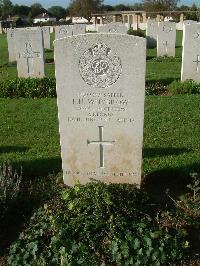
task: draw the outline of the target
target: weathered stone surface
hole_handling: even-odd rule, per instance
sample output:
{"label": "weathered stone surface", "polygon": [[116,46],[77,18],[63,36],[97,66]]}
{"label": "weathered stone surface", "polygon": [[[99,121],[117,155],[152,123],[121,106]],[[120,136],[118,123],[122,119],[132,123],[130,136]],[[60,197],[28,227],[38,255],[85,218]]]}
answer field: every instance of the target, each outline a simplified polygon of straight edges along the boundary
{"label": "weathered stone surface", "polygon": [[[185,27],[186,25],[190,25],[197,24],[197,21],[191,20],[185,20],[184,19],[182,28],[183,32],[183,36],[185,34],[184,31],[185,31]],[[183,38],[182,40],[182,47],[183,45]]]}
{"label": "weathered stone surface", "polygon": [[45,26],[41,27],[41,28],[43,36],[44,48],[46,49],[50,49],[50,27],[48,26]]}
{"label": "weathered stone surface", "polygon": [[55,29],[55,39],[60,39],[66,37],[72,36],[73,34],[73,27],[70,25],[64,25],[60,26],[56,26]]}
{"label": "weathered stone surface", "polygon": [[183,81],[187,79],[192,79],[198,82],[200,82],[200,24],[192,24],[190,25],[185,25],[184,29],[183,40],[182,64],[181,79]]}
{"label": "weathered stone surface", "polygon": [[175,22],[159,22],[158,28],[157,47],[157,56],[170,56],[174,57],[175,55],[176,36],[176,26]]}
{"label": "weathered stone surface", "polygon": [[147,23],[146,28],[146,32],[147,46],[148,48],[152,48],[156,47],[157,43],[158,27],[158,22],[157,22],[153,20],[148,20]]}
{"label": "weathered stone surface", "polygon": [[103,25],[105,26],[101,26],[98,28],[98,32],[101,33],[116,33],[127,34],[127,30],[128,30],[126,26],[120,22],[113,22],[111,23]]}
{"label": "weathered stone surface", "polygon": [[7,32],[7,40],[8,48],[9,58],[9,62],[13,62],[16,61],[15,43],[15,33],[16,29],[8,29]]}
{"label": "weathered stone surface", "polygon": [[143,38],[121,34],[85,34],[54,41],[55,51],[55,58],[57,89],[57,95],[59,118],[59,124],[61,143],[62,162],[65,184],[72,186],[77,182],[84,184],[94,179],[106,182],[117,183],[133,183],[140,184],[141,176],[142,147],[143,131],[144,106],[145,84],[146,52],[146,40]]}
{"label": "weathered stone surface", "polygon": [[17,63],[18,77],[44,77],[44,52],[43,41],[42,32],[40,29],[36,30],[36,29],[32,30],[28,29],[30,30],[17,30],[15,34],[16,52]]}
{"label": "weathered stone surface", "polygon": [[85,34],[86,32],[86,25],[84,24],[74,24],[73,27],[73,35]]}

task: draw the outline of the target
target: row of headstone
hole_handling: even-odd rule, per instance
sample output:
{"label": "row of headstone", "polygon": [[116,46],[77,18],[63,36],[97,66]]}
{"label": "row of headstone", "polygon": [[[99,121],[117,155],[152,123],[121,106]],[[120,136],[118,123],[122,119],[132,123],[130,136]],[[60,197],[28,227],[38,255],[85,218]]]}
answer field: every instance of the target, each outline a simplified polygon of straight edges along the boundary
{"label": "row of headstone", "polygon": [[120,22],[111,22],[113,23],[109,23],[99,27],[98,30],[99,33],[114,33],[127,34],[127,30],[128,30],[127,26],[123,24]]}
{"label": "row of headstone", "polygon": [[49,27],[31,27],[29,28],[20,28],[8,29],[7,34],[8,54],[9,52],[9,62],[13,62],[16,61],[16,54],[15,49],[16,43],[15,36],[21,31],[36,30],[41,29],[43,37],[44,47],[44,48],[49,49],[50,49],[50,32]]}
{"label": "row of headstone", "polygon": [[159,22],[148,20],[147,25],[147,29],[146,33],[147,39],[147,44],[148,48],[152,48],[157,46],[157,56],[170,56],[174,57],[175,56],[176,36],[176,24],[173,22]]}
{"label": "row of headstone", "polygon": [[86,32],[86,25],[84,24],[76,24],[72,25],[66,25],[56,26],[55,29],[55,39],[58,39],[71,36],[76,35],[85,34]]}

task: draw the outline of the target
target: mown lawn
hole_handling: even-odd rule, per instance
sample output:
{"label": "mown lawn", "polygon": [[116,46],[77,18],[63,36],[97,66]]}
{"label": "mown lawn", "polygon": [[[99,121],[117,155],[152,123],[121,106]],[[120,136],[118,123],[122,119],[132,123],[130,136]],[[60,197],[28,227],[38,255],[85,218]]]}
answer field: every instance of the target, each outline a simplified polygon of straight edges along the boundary
{"label": "mown lawn", "polygon": [[[160,96],[150,96],[146,97],[145,112],[144,135],[143,164],[143,175],[147,180],[149,176],[156,178],[162,178],[159,181],[168,177],[169,180],[184,177],[195,171],[199,171],[200,145],[199,140],[200,124],[199,107],[200,95],[183,96],[164,97]],[[18,166],[23,166],[24,175],[28,177],[42,176],[61,171],[61,164],[56,99],[54,99],[0,99],[0,119],[1,123],[0,132],[0,162],[9,160]]]}

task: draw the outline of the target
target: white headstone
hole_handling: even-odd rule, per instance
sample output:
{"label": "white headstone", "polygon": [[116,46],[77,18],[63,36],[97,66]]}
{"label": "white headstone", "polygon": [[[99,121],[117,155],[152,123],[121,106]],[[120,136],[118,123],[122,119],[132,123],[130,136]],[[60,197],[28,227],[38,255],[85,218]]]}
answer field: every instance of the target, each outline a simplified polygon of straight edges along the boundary
{"label": "white headstone", "polygon": [[194,24],[190,25],[186,25],[185,28],[183,38],[183,44],[182,59],[182,63],[181,80],[183,81],[188,79],[192,79],[195,81],[200,82],[200,24]]}
{"label": "white headstone", "polygon": [[8,48],[9,58],[9,62],[13,62],[16,61],[15,43],[15,33],[16,29],[8,29],[7,34],[7,40]]}
{"label": "white headstone", "polygon": [[50,33],[53,33],[54,31],[54,27],[52,26],[50,26]]}
{"label": "white headstone", "polygon": [[64,25],[60,26],[56,26],[55,29],[55,39],[58,39],[66,37],[72,36],[73,34],[72,26],[70,25]]}
{"label": "white headstone", "polygon": [[198,23],[196,22],[198,21],[190,20],[184,20],[183,23],[184,27],[186,25],[190,25]]}
{"label": "white headstone", "polygon": [[134,30],[138,30],[138,23],[135,22],[131,24],[132,29]]}
{"label": "white headstone", "polygon": [[146,32],[147,46],[148,48],[152,48],[156,47],[157,43],[158,27],[158,22],[152,20],[148,20],[147,23],[146,28]]}
{"label": "white headstone", "polygon": [[127,34],[127,30],[128,30],[126,26],[120,22],[113,22],[111,23],[103,25],[105,26],[101,26],[98,28],[98,32],[101,33],[114,33]]}
{"label": "white headstone", "polygon": [[177,23],[176,24],[176,30],[183,30],[183,22],[179,22]]}
{"label": "white headstone", "polygon": [[144,23],[139,23],[138,26],[138,28],[142,30],[146,30],[146,27],[147,23],[142,22]]}
{"label": "white headstone", "polygon": [[57,96],[61,144],[62,164],[65,184],[72,186],[77,182],[84,184],[94,179],[106,182],[117,183],[133,183],[140,184],[141,176],[142,149],[145,83],[146,53],[146,40],[143,38],[121,34],[85,34],[54,41],[55,51],[55,61],[57,86]]}
{"label": "white headstone", "polygon": [[74,24],[73,27],[73,35],[85,34],[86,32],[86,25],[84,24]]}
{"label": "white headstone", "polygon": [[157,56],[170,56],[174,57],[175,55],[176,37],[176,26],[175,22],[159,22],[158,28],[157,45]]}
{"label": "white headstone", "polygon": [[3,28],[1,20],[0,22],[0,34],[4,33],[3,32]]}
{"label": "white headstone", "polygon": [[41,29],[43,34],[44,48],[46,49],[50,49],[50,30],[49,26],[45,26],[41,27]]}
{"label": "white headstone", "polygon": [[40,78],[44,77],[44,52],[43,41],[42,32],[40,29],[36,30],[32,30],[28,29],[30,30],[23,30],[17,31],[15,35],[16,47],[17,68],[18,72],[18,77],[26,77],[24,78],[32,77],[36,77]]}
{"label": "white headstone", "polygon": [[[190,25],[197,24],[197,22],[192,20],[184,20],[183,23],[183,29],[182,27],[183,33],[183,37],[185,33],[184,30],[185,32],[185,27],[186,25]],[[183,45],[183,38],[182,40],[182,47]]]}

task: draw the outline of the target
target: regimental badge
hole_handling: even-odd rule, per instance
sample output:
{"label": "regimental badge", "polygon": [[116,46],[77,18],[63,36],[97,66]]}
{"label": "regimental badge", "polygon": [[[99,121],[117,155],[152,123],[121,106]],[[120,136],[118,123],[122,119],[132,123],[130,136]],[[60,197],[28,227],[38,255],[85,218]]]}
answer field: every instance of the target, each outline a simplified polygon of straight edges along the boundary
{"label": "regimental badge", "polygon": [[106,88],[110,86],[116,82],[119,78],[121,74],[122,70],[122,67],[121,60],[117,55],[113,55],[111,49],[106,46],[106,44],[102,43],[98,43],[84,52],[79,61],[79,68],[80,74],[83,80],[89,85],[99,88]]}

